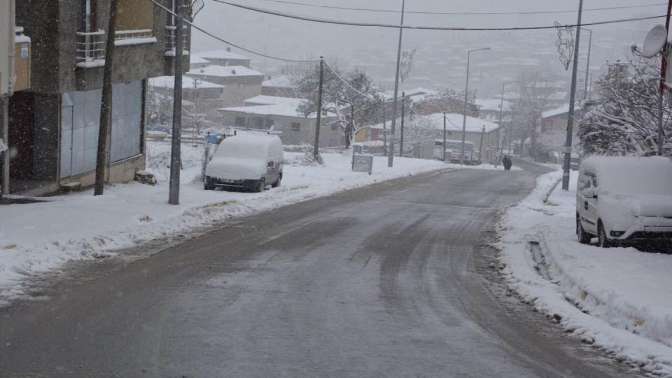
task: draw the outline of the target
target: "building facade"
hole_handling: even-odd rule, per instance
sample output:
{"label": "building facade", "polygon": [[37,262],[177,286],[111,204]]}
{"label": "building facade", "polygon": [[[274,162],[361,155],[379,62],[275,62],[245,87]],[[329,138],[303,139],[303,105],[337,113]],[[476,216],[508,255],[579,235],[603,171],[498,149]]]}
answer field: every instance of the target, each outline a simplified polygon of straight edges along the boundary
{"label": "building facade", "polygon": [[[26,34],[33,39],[31,76],[32,86],[30,90],[16,93],[9,105],[13,121],[9,140],[16,153],[11,165],[12,191],[46,193],[58,190],[61,185],[73,182],[86,186],[93,184],[96,159],[105,50],[110,4],[110,0],[21,0],[16,7],[17,22],[24,26]],[[143,136],[145,121],[145,101],[148,78],[173,73],[175,35],[174,18],[148,1],[119,0],[113,67],[113,97],[108,180],[114,182],[131,181],[137,171],[145,168]],[[174,8],[178,1],[162,0],[165,6]],[[190,40],[189,30],[185,29],[185,42]],[[184,67],[188,67],[189,57],[185,55]]]}
{"label": "building facade", "polygon": [[[224,108],[219,110],[222,115],[223,126],[241,129],[270,130],[279,133],[284,145],[313,145],[315,136],[316,114],[304,115],[297,110],[304,100],[300,99],[266,96],[257,96],[246,101],[245,106]],[[321,120],[320,139],[320,145],[324,147],[339,147],[345,145],[344,133],[334,113],[324,113]]]}

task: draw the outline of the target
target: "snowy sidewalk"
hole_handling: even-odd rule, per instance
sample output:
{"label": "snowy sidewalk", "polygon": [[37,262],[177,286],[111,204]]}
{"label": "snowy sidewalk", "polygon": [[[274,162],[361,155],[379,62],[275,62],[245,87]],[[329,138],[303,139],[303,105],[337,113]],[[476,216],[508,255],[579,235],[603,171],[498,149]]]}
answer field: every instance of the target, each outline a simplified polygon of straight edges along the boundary
{"label": "snowy sidewalk", "polygon": [[386,180],[447,168],[444,164],[435,161],[397,158],[393,169],[387,168],[385,158],[375,158],[373,175],[351,172],[351,154],[324,154],[325,166],[303,166],[303,154],[286,153],[285,178],[281,187],[261,193],[237,193],[218,191],[204,191],[200,182],[201,147],[183,146],[183,165],[180,207],[167,205],[168,192],[167,183],[170,145],[166,143],[149,143],[148,148],[148,169],[157,175],[160,184],[154,187],[136,183],[108,186],[104,196],[94,198],[91,191],[49,198],[43,203],[0,206],[0,304],[23,293],[22,281],[30,275],[57,269],[69,260],[90,259],[113,254],[115,250],[132,247],[156,238],[188,233],[195,229],[233,217],[249,215],[287,205]]}
{"label": "snowy sidewalk", "polygon": [[511,285],[521,295],[538,309],[560,321],[564,327],[587,342],[600,346],[617,358],[665,376],[672,376],[672,260],[672,255],[640,252],[633,248],[621,248],[603,249],[579,244],[575,235],[575,193],[577,174],[573,173],[570,192],[563,192],[558,185],[544,204],[545,198],[561,177],[561,172],[554,172],[539,178],[536,190],[518,205],[508,210],[501,224],[502,260]]}

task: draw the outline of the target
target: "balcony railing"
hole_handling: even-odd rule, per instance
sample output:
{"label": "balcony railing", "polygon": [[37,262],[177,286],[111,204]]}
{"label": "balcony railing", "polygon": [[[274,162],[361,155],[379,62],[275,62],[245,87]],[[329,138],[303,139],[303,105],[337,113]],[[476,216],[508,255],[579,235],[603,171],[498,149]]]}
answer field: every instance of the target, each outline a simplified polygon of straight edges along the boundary
{"label": "balcony railing", "polygon": [[100,30],[95,32],[77,32],[76,52],[77,66],[85,68],[92,67],[98,67],[104,65],[105,59],[105,45],[106,39],[104,31]]}
{"label": "balcony railing", "polygon": [[[176,37],[177,27],[173,25],[166,25],[166,32],[165,51],[167,56],[174,56],[176,49],[176,41],[177,41]],[[189,28],[185,25],[182,37],[183,39],[183,45],[187,50],[188,46],[189,38]]]}
{"label": "balcony railing", "polygon": [[115,46],[123,46],[143,44],[154,43],[158,42],[154,35],[152,29],[140,29],[138,30],[123,30],[115,32]]}

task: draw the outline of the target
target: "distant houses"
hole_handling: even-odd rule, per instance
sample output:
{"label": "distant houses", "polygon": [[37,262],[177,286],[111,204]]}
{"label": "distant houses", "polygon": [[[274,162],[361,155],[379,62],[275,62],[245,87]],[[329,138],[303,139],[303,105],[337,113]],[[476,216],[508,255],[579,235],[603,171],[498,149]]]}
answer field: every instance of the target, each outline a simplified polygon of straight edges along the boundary
{"label": "distant houses", "polygon": [[[299,108],[306,100],[293,98],[260,95],[246,100],[243,106],[218,109],[222,116],[223,125],[244,129],[262,130],[278,132],[285,145],[294,145],[310,144],[314,142],[317,113],[307,114],[300,113]],[[335,114],[324,112],[322,119],[322,126],[320,130],[320,146],[341,146],[345,145],[344,134]]]}

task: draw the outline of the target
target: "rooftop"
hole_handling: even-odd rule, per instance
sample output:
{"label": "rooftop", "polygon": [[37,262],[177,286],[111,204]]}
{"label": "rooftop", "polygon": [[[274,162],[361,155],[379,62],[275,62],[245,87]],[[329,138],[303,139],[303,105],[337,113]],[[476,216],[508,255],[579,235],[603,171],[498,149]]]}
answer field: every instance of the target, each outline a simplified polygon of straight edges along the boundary
{"label": "rooftop", "polygon": [[[216,88],[225,88],[225,86],[209,82],[199,79],[195,79],[187,76],[183,76],[183,88],[193,89],[198,88],[202,89],[203,88],[213,89]],[[149,86],[153,87],[164,88],[174,88],[174,76],[162,76],[149,79]]]}
{"label": "rooftop", "polygon": [[210,65],[205,67],[192,69],[186,75],[203,76],[228,77],[244,77],[265,76],[259,72],[249,68],[242,66],[228,66]]}
{"label": "rooftop", "polygon": [[196,54],[201,58],[214,60],[218,59],[222,60],[226,59],[235,60],[250,60],[250,58],[240,54],[233,52],[229,49],[221,49],[219,50],[211,50],[198,53]]}
{"label": "rooftop", "polygon": [[289,77],[282,75],[284,76],[278,76],[267,80],[262,83],[263,86],[268,87],[288,88],[289,89],[295,88],[295,85],[294,85]]}
{"label": "rooftop", "polygon": [[[501,99],[477,99],[476,104],[481,110],[486,111],[500,111]],[[503,110],[506,112],[511,111],[511,106],[512,106],[511,102],[505,100],[504,103]]]}
{"label": "rooftop", "polygon": [[[249,114],[272,116],[279,116],[301,118],[308,118],[312,119],[316,118],[316,113],[306,116],[297,109],[307,100],[294,98],[267,96],[257,96],[244,101],[249,106],[222,108],[217,110],[221,112],[235,112]],[[326,117],[336,117],[335,113],[329,113]]]}

